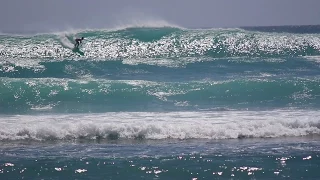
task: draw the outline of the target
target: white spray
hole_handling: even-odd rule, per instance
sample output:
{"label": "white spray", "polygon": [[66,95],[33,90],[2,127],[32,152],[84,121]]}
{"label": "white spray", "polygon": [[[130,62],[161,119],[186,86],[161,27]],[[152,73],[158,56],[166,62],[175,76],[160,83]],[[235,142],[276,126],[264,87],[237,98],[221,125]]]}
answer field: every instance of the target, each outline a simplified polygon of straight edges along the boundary
{"label": "white spray", "polygon": [[74,44],[70,42],[70,41],[65,34],[61,34],[60,36],[59,34],[59,39],[63,47],[71,49],[74,48]]}

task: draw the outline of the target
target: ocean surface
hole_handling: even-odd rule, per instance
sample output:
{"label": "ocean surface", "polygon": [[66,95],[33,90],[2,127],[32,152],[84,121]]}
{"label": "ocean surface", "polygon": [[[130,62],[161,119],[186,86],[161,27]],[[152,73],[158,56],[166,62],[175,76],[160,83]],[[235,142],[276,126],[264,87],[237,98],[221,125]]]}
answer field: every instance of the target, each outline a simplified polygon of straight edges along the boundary
{"label": "ocean surface", "polygon": [[[0,34],[0,179],[193,179],[320,179],[320,155],[320,26],[245,27],[241,28],[213,29],[189,29],[167,26],[169,27],[131,27],[101,30],[77,30],[53,33],[27,34]],[[79,49],[73,49],[73,39],[84,36],[85,38]]]}

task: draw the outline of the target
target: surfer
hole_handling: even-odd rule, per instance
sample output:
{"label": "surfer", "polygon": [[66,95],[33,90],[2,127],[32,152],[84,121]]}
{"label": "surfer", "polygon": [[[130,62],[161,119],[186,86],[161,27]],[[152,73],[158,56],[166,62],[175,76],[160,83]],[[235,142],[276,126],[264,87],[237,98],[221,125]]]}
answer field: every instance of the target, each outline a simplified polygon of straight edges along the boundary
{"label": "surfer", "polygon": [[78,48],[80,44],[81,42],[82,44],[82,40],[85,38],[83,37],[81,38],[79,38],[75,39],[75,48]]}

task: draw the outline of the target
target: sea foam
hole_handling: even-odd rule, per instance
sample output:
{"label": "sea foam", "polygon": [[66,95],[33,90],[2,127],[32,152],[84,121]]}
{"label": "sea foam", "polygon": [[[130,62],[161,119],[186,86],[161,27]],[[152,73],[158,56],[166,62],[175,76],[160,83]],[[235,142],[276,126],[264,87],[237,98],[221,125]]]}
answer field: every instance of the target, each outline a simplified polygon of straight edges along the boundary
{"label": "sea foam", "polygon": [[274,111],[233,111],[211,112],[170,112],[166,113],[150,112],[131,112],[92,114],[45,115],[24,115],[2,116],[0,119],[0,127],[7,127],[0,130],[0,140],[20,140],[24,139],[40,141],[57,140],[88,139],[187,139],[224,139],[247,138],[262,138],[285,137],[316,135],[320,135],[319,120],[320,115],[318,111],[292,110],[276,110]]}

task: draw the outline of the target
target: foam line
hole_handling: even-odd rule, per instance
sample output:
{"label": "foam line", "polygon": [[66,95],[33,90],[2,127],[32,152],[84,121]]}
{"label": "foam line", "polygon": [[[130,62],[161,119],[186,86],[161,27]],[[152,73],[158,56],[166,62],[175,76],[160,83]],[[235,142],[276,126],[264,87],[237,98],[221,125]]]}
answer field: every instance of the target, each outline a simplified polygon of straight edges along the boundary
{"label": "foam line", "polygon": [[0,130],[0,140],[18,140],[25,139],[47,141],[45,140],[87,139],[95,139],[99,138],[106,139],[116,139],[120,138],[131,139],[137,138],[154,139],[222,139],[247,138],[268,138],[298,136],[316,135],[320,135],[320,123],[320,111],[291,110],[278,110],[276,111],[266,111],[262,112],[246,111],[214,112],[173,112],[167,113],[145,112],[133,112],[94,114],[53,115],[40,115],[36,116],[30,115],[0,116],[0,127],[7,127]]}

